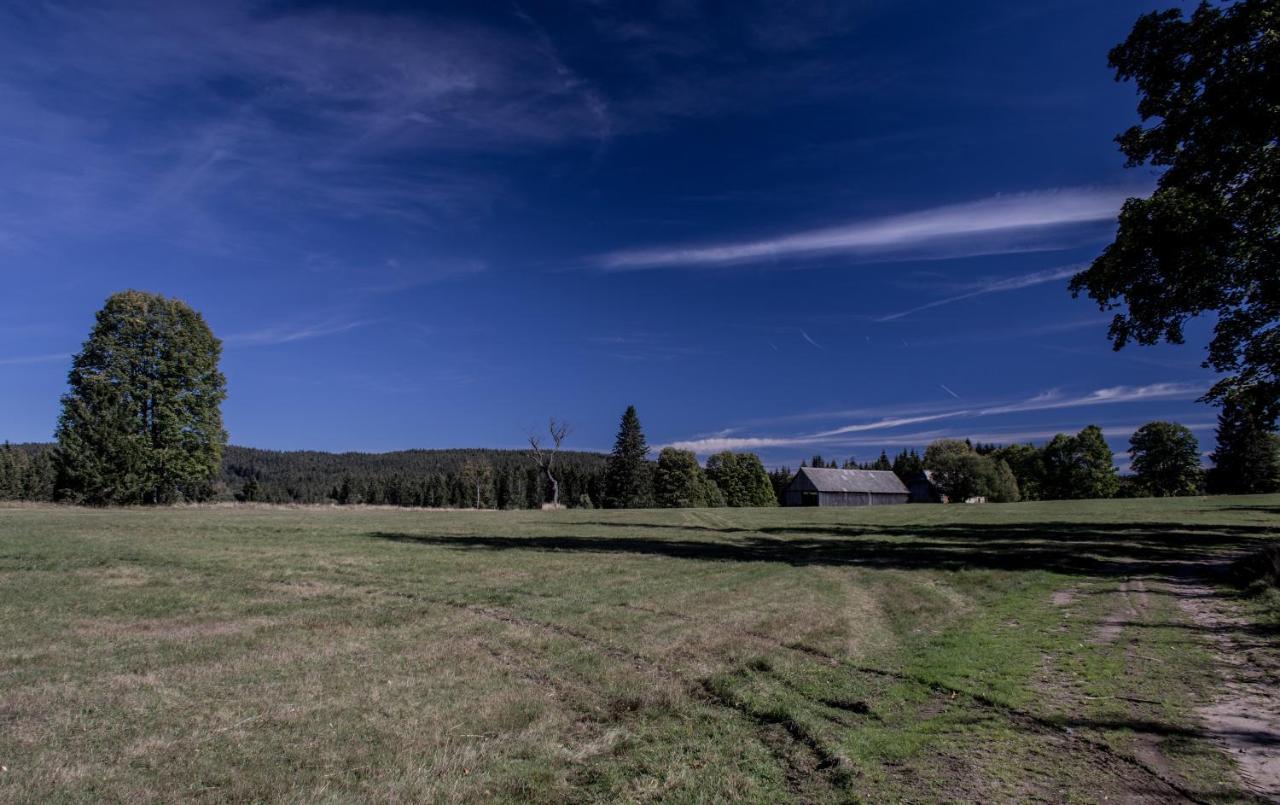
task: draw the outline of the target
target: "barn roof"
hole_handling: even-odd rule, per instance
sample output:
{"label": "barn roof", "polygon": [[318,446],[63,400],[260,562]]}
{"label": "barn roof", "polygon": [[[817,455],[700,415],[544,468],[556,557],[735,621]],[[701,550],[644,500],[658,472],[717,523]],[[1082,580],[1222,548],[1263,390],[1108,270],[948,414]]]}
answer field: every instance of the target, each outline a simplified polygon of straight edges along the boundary
{"label": "barn roof", "polygon": [[908,494],[908,491],[896,474],[890,471],[861,470],[801,467],[792,483],[800,481],[802,477],[806,478],[814,490],[822,492],[847,492],[889,494]]}

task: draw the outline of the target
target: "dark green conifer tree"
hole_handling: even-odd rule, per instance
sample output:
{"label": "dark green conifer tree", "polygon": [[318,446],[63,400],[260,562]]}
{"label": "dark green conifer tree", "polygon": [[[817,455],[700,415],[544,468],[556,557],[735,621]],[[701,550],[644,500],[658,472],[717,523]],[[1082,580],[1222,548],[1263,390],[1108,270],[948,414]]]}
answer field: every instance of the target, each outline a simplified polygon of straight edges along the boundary
{"label": "dark green conifer tree", "polygon": [[919,476],[924,470],[923,461],[914,449],[908,453],[905,449],[894,459],[891,469],[904,484]]}
{"label": "dark green conifer tree", "polygon": [[785,501],[785,491],[794,477],[794,475],[789,468],[784,466],[776,469],[769,473],[769,476],[777,505],[783,505]]}
{"label": "dark green conifer tree", "polygon": [[1254,413],[1251,406],[1236,398],[1230,398],[1219,413],[1217,432],[1217,446],[1211,458],[1215,466],[1207,473],[1206,483],[1210,494],[1254,494],[1280,491],[1280,439],[1264,425],[1264,418]]}
{"label": "dark green conifer tree", "polygon": [[629,405],[622,418],[616,441],[606,469],[604,502],[607,508],[645,508],[653,505],[653,481],[652,468],[647,460],[648,448],[635,407]]}

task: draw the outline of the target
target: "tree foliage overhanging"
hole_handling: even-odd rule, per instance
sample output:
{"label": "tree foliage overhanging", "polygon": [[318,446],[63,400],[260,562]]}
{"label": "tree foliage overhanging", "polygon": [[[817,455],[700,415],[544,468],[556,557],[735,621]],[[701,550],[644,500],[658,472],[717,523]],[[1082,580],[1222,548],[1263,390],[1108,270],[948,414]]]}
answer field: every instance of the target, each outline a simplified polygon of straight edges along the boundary
{"label": "tree foliage overhanging", "polygon": [[1273,0],[1241,0],[1227,4],[1202,3],[1187,19],[1178,8],[1141,16],[1126,41],[1110,52],[1110,63],[1120,80],[1136,81],[1142,121],[1116,138],[1131,167],[1149,164],[1163,171],[1150,198],[1131,198],[1123,207],[1115,240],[1091,266],[1071,280],[1073,294],[1085,292],[1104,309],[1126,308],[1113,319],[1109,333],[1116,350],[1128,344],[1183,343],[1185,322],[1204,313],[1218,318],[1205,363],[1225,376],[1208,392],[1207,399],[1220,403],[1232,397],[1253,408],[1269,429],[1280,415],[1280,79],[1280,5]]}

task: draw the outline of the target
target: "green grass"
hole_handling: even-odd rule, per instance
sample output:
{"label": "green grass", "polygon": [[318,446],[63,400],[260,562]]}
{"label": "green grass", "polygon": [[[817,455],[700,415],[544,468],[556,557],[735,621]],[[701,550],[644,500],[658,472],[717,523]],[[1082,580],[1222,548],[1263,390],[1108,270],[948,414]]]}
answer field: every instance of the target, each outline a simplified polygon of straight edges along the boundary
{"label": "green grass", "polygon": [[1277,538],[1280,497],[1265,497],[830,510],[479,512],[240,508],[97,510],[29,507],[0,508],[0,794],[5,801],[349,800],[470,801],[1084,800],[1183,794],[1226,800],[1240,795],[1229,760],[1205,738],[1193,710],[1212,694],[1216,680],[1209,643],[1191,628],[1177,596],[1179,586]]}

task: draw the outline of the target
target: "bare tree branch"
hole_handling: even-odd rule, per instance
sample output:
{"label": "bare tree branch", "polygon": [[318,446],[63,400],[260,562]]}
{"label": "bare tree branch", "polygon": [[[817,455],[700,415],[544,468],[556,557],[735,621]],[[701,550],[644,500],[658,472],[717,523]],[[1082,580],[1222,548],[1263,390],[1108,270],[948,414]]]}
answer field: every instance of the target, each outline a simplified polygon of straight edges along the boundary
{"label": "bare tree branch", "polygon": [[534,432],[527,437],[531,448],[531,458],[545,474],[552,487],[552,502],[553,506],[559,506],[559,484],[553,472],[554,461],[556,454],[572,431],[572,427],[567,422],[559,421],[553,417],[549,420],[548,431],[553,445],[549,449],[543,444],[541,436]]}

